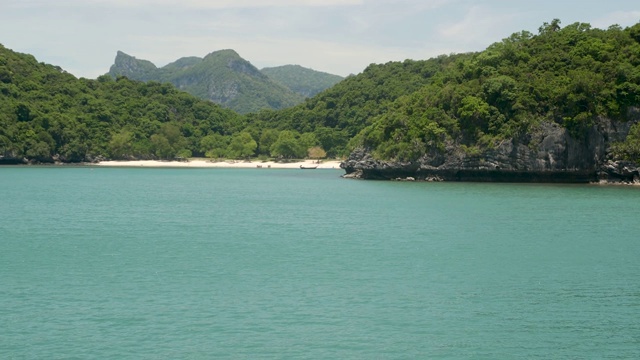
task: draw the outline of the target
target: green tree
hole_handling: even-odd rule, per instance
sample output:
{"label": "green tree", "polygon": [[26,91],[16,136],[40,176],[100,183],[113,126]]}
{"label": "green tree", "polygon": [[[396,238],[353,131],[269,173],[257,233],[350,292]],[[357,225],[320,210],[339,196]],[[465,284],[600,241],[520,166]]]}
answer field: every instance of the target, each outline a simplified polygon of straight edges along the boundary
{"label": "green tree", "polygon": [[118,133],[114,134],[111,139],[108,146],[109,153],[113,159],[126,159],[133,155],[133,135],[130,131],[123,130]]}
{"label": "green tree", "polygon": [[278,139],[271,147],[271,152],[272,156],[287,158],[303,158],[306,154],[306,150],[302,144],[298,140],[294,131],[285,130],[280,132]]}
{"label": "green tree", "polygon": [[239,159],[240,158],[247,158],[254,155],[257,145],[256,141],[254,140],[248,132],[242,132],[232,136],[231,141],[228,148],[228,152],[229,156]]}
{"label": "green tree", "polygon": [[458,109],[457,113],[460,118],[460,122],[464,128],[470,129],[471,134],[475,135],[475,129],[485,130],[490,116],[490,109],[488,104],[483,100],[475,96],[468,96],[462,99],[461,105]]}
{"label": "green tree", "polygon": [[151,136],[150,141],[155,155],[162,159],[171,159],[175,156],[176,152],[174,148],[171,145],[169,141],[165,136],[159,134],[155,134]]}
{"label": "green tree", "polygon": [[278,130],[272,129],[263,130],[259,140],[259,153],[267,155],[270,155],[270,150],[272,145],[277,141],[279,134]]}
{"label": "green tree", "polygon": [[227,156],[227,148],[229,144],[228,138],[216,133],[213,133],[202,138],[200,142],[200,152],[204,154],[208,158],[221,158]]}
{"label": "green tree", "polygon": [[306,149],[319,145],[319,142],[314,133],[304,133],[299,136],[299,141],[301,146]]}

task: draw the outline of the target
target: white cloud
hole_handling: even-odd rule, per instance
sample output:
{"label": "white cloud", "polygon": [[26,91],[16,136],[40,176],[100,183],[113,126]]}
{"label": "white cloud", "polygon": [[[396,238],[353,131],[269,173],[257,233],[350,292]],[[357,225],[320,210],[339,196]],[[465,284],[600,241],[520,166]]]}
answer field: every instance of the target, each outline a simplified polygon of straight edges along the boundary
{"label": "white cloud", "polygon": [[608,14],[591,22],[591,25],[595,27],[603,29],[607,29],[610,25],[617,24],[623,26],[629,26],[634,24],[640,21],[640,11],[617,11]]}
{"label": "white cloud", "polygon": [[486,46],[493,42],[498,41],[502,38],[509,35],[503,33],[509,22],[515,19],[515,15],[506,13],[498,12],[494,10],[490,10],[480,6],[472,6],[466,10],[465,16],[459,21],[451,23],[440,25],[438,29],[438,34],[449,41],[455,42],[459,45],[464,44],[473,46],[474,45]]}
{"label": "white cloud", "polygon": [[553,0],[541,0],[537,2],[520,2],[460,0],[0,0],[0,41],[7,47],[36,56],[39,60],[59,65],[77,75],[91,77],[106,72],[111,65],[117,49],[151,61],[160,66],[184,56],[202,56],[219,49],[232,48],[259,67],[293,63],[341,75],[360,72],[369,64],[409,58],[424,59],[444,53],[478,51],[514,32],[526,29],[534,32],[542,22],[557,17],[565,22],[582,21],[605,27],[615,22],[625,26],[640,20],[640,10],[635,3],[613,5],[591,0],[586,0],[578,13],[574,6]]}
{"label": "white cloud", "polygon": [[[235,50],[245,59],[249,61],[258,68],[276,66],[287,64],[297,64],[314,69],[344,76],[360,72],[371,63],[385,63],[391,61],[401,61],[408,58],[423,59],[449,52],[444,50],[356,44],[330,41],[287,38],[254,37],[250,38],[226,37],[160,37],[147,36],[131,38],[131,42],[137,44],[135,49],[130,54],[127,49],[122,50],[136,58],[149,60],[158,66],[162,66],[182,56],[194,56],[204,57],[207,53],[217,50],[231,48]],[[166,51],[167,47],[173,50],[169,55]]]}
{"label": "white cloud", "polygon": [[55,1],[47,0],[8,0],[11,5],[24,7],[25,6],[68,7],[84,7],[96,5],[104,7],[133,7],[137,8],[148,7],[159,7],[210,9],[241,8],[291,7],[320,7],[339,6],[362,5],[365,0],[59,0]]}

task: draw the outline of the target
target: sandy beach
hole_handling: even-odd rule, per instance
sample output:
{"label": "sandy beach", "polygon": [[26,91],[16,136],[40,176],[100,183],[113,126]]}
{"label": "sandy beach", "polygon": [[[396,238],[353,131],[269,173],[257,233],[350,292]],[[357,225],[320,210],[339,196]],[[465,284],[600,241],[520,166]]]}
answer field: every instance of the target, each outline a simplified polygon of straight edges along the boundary
{"label": "sandy beach", "polygon": [[166,167],[179,168],[183,167],[188,168],[242,168],[285,169],[296,169],[302,166],[307,167],[312,167],[317,165],[317,169],[340,169],[340,161],[333,160],[327,161],[323,161],[319,164],[312,160],[284,163],[280,162],[268,161],[263,162],[258,160],[248,161],[235,161],[231,160],[225,161],[215,161],[207,159],[190,159],[187,161],[170,161],[148,160],[122,161],[103,161],[90,165],[114,167]]}

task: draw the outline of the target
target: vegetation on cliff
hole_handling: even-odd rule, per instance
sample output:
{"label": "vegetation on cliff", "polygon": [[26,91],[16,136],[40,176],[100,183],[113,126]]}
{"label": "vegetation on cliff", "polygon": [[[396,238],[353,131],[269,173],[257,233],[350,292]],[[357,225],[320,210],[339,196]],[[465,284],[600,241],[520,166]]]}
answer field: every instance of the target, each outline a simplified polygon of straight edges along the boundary
{"label": "vegetation on cliff", "polygon": [[[411,162],[431,150],[442,149],[448,144],[456,144],[470,153],[477,153],[495,146],[504,140],[528,134],[539,121],[555,122],[566,128],[578,139],[582,138],[598,116],[624,121],[632,108],[640,105],[640,23],[626,30],[614,25],[607,30],[593,29],[589,24],[577,23],[561,28],[558,19],[541,26],[538,36],[523,31],[492,45],[486,51],[457,58],[428,79],[428,84],[417,91],[399,98],[382,114],[378,116],[352,140],[351,145],[368,147],[379,158]],[[637,125],[626,141],[613,147],[616,157],[638,161],[639,130]],[[448,61],[449,56],[429,61]]]}

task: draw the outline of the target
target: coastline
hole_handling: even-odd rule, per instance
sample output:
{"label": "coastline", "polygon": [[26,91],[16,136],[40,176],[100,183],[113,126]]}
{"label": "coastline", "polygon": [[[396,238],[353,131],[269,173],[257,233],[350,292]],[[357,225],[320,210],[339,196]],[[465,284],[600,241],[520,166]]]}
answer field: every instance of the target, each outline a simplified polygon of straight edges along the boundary
{"label": "coastline", "polygon": [[261,161],[257,160],[247,161],[235,161],[231,160],[225,161],[214,161],[206,159],[190,159],[187,161],[171,161],[149,160],[117,161],[103,161],[87,164],[91,166],[114,167],[137,167],[160,168],[166,167],[175,168],[246,168],[281,169],[298,169],[302,166],[307,167],[312,167],[317,165],[317,169],[340,169],[340,163],[342,162],[337,160],[323,161],[318,165],[314,160],[306,160],[286,163],[271,161]]}

